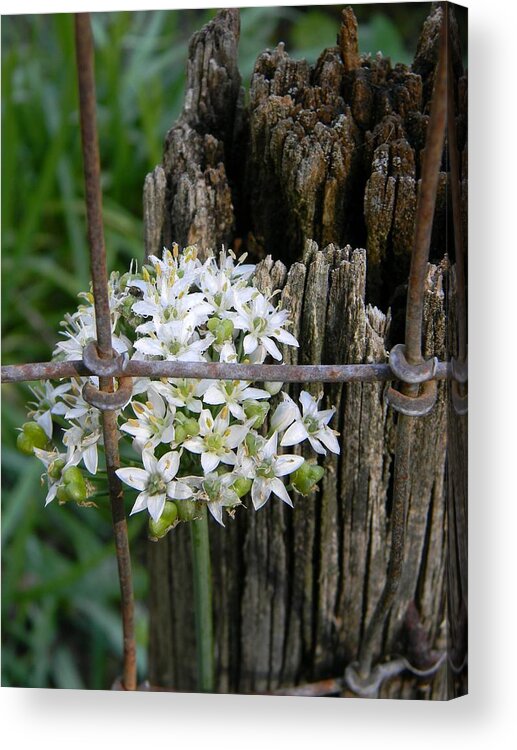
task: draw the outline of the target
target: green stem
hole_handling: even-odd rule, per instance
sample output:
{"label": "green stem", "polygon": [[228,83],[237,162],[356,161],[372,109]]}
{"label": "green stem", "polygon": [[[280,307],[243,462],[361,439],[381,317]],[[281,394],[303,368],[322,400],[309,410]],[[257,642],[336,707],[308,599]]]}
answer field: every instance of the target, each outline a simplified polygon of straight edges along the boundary
{"label": "green stem", "polygon": [[209,541],[207,512],[206,505],[202,504],[202,517],[190,523],[193,566],[193,577],[195,604],[195,617],[197,652],[198,678],[198,688],[200,692],[214,692],[215,687],[214,670],[214,657],[211,572]]}

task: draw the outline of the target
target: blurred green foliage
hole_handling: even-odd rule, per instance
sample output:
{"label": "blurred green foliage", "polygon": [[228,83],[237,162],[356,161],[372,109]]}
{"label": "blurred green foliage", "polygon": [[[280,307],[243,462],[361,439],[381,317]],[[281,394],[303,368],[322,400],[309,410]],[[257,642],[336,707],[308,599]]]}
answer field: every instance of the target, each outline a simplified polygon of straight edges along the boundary
{"label": "blurred green foliage", "polygon": [[[89,278],[73,40],[73,19],[69,14],[2,17],[2,320],[3,363],[45,360],[50,356],[63,313],[76,308],[78,292],[87,288]],[[105,689],[116,676],[121,664],[121,629],[118,617],[118,586],[108,511],[50,505],[43,511],[44,490],[40,487],[40,464],[15,452],[16,430],[24,421],[28,387],[3,386],[2,433],[3,496],[2,685]],[[179,113],[182,102],[188,40],[216,11],[105,12],[92,17],[96,51],[96,74],[106,242],[109,269],[125,269],[132,257],[142,257],[141,190],[145,176],[160,160],[165,133]],[[315,61],[322,48],[335,44],[341,6],[247,8],[241,12],[240,69],[247,86],[257,53],[284,40],[289,53]],[[420,26],[429,6],[423,3],[355,7],[360,21],[360,50],[383,53],[408,63],[414,52]],[[145,601],[148,583],[145,567],[145,517],[129,519],[134,558],[140,674],[144,678],[147,640]]]}

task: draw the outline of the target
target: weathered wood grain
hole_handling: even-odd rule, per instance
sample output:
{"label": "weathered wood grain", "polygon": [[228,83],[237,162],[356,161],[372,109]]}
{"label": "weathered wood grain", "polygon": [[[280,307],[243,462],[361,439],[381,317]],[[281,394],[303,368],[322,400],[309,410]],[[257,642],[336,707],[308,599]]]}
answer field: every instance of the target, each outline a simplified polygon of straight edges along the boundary
{"label": "weathered wood grain", "polygon": [[[433,5],[412,66],[392,65],[387,58],[358,55],[356,22],[351,9],[344,10],[337,46],[323,51],[314,68],[289,56],[282,45],[259,54],[251,81],[249,102],[245,109],[236,61],[239,26],[237,10],[223,11],[191,40],[184,111],[167,135],[163,163],[146,178],[144,196],[146,252],[158,252],[163,244],[197,242],[202,251],[235,241],[260,261],[255,281],[268,295],[279,289],[280,304],[290,312],[300,349],[284,348],[285,363],[386,363],[388,350],[401,336],[420,169],[434,74],[441,9]],[[223,528],[210,524],[214,590],[217,689],[222,692],[256,692],[342,675],[346,666],[357,658],[361,640],[384,585],[390,550],[393,457],[396,416],[386,407],[382,384],[307,385],[313,393],[323,392],[323,406],[336,405],[334,427],[340,431],[341,455],[323,457],[326,475],[311,497],[296,497],[294,511],[273,497],[259,512],[241,509]],[[449,648],[452,633],[456,666],[463,661],[466,608],[466,483],[453,472],[460,470],[465,450],[465,418],[452,417],[446,384],[441,384],[435,411],[414,423],[405,566],[396,600],[376,645],[375,661],[403,654],[418,660],[424,641],[435,654]],[[151,594],[150,680],[180,690],[195,690],[195,654],[188,530],[180,526],[150,550]],[[448,357],[454,337],[446,307],[453,308],[451,273],[447,258],[447,174],[443,172],[440,181],[424,309],[424,347],[426,356]],[[464,680],[443,667],[433,677],[422,679],[405,672],[382,685],[381,697],[442,699],[465,691]],[[456,48],[453,57],[461,170],[462,219],[466,226],[467,165],[466,80]],[[296,398],[304,385],[292,384],[287,391]],[[446,471],[447,440],[455,445]],[[419,646],[410,625],[417,617]]]}

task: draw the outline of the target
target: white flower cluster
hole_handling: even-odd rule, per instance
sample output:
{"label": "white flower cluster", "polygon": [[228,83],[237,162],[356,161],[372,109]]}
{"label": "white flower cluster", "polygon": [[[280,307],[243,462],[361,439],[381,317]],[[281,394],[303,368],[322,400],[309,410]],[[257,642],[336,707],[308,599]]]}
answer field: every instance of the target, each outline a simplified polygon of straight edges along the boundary
{"label": "white flower cluster", "polygon": [[[147,509],[155,524],[164,516],[172,520],[186,518],[185,507],[205,502],[213,517],[222,525],[224,509],[231,514],[249,491],[254,508],[260,509],[273,493],[287,504],[293,505],[283,478],[289,477],[290,486],[305,495],[322,475],[322,468],[282,449],[308,440],[316,453],[339,452],[337,433],[328,426],[335,409],[318,410],[318,401],[303,390],[300,397],[302,411],[286,393],[265,424],[271,396],[279,393],[282,383],[264,383],[262,389],[242,380],[231,381],[135,378],[132,398],[118,416],[121,433],[129,438],[136,453],[135,462],[116,471],[122,481],[139,492],[132,513]],[[231,251],[199,261],[195,246],[179,252],[176,245],[172,251],[164,250],[162,258],[151,256],[139,273],[135,267],[121,277],[113,273],[109,283],[114,349],[132,359],[207,362],[263,363],[269,355],[279,363],[283,359],[278,345],[299,346],[295,338],[286,329],[289,315],[251,283],[255,266],[239,263]],[[102,435],[99,413],[81,398],[84,379],[34,390],[36,401],[29,415],[34,421],[23,426],[20,446],[37,455],[46,467],[47,499],[87,499],[88,492],[77,469],[81,464],[91,476],[96,474]],[[81,359],[84,346],[95,338],[95,317],[92,294],[83,294],[85,303],[64,321],[64,340],[56,345],[55,359]],[[52,446],[54,420],[63,426],[63,450]]]}

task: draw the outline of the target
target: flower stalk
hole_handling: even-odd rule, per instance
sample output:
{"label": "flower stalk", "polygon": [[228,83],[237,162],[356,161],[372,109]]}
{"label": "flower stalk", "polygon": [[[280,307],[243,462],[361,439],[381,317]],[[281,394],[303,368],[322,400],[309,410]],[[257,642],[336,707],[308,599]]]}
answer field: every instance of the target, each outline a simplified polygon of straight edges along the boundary
{"label": "flower stalk", "polygon": [[207,510],[204,503],[201,507],[200,517],[190,523],[193,571],[194,602],[197,654],[198,688],[199,692],[215,692],[214,651],[212,599],[211,570]]}

